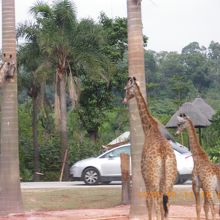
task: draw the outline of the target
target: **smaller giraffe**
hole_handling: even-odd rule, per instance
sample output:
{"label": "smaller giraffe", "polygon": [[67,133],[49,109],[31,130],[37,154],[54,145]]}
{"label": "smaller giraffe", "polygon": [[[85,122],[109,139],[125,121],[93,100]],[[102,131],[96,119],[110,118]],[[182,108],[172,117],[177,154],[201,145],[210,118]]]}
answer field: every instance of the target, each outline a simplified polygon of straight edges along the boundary
{"label": "smaller giraffe", "polygon": [[[201,210],[200,201],[200,188],[202,188],[204,195],[204,208],[206,220],[208,220],[208,215],[209,207],[211,208],[212,220],[215,220],[214,196],[215,191],[220,200],[220,168],[218,165],[214,164],[209,160],[208,156],[201,146],[197,137],[196,132],[191,119],[183,113],[177,117],[179,122],[176,134],[180,134],[185,128],[188,132],[190,145],[190,148],[194,162],[194,166],[192,174],[192,188],[196,201],[196,205],[197,219],[200,220],[200,214]],[[219,210],[219,216],[220,214],[220,208]]]}
{"label": "smaller giraffe", "polygon": [[5,81],[13,78],[15,73],[15,69],[16,69],[14,60],[13,59],[12,55],[11,54],[8,58],[6,54],[4,54],[3,58],[3,62],[4,63],[0,64],[0,85],[2,85]]}

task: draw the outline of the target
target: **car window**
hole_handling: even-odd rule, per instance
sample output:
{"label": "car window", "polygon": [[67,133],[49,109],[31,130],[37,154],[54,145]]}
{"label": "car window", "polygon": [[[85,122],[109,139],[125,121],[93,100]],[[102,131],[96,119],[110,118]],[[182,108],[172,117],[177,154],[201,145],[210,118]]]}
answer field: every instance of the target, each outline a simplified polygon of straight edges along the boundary
{"label": "car window", "polygon": [[173,144],[173,149],[174,149],[181,154],[189,153],[190,152],[187,148],[183,146],[179,146],[175,144],[174,146]]}
{"label": "car window", "polygon": [[130,155],[130,146],[128,145],[126,146],[124,146],[111,151],[103,155],[101,158],[116,157],[120,157],[121,152],[122,153],[126,153]]}

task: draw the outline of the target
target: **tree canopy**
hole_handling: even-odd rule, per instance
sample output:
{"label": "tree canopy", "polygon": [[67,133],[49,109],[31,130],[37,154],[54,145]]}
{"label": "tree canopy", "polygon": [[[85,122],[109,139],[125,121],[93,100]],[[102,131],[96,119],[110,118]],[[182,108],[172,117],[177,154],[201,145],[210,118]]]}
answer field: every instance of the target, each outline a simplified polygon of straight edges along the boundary
{"label": "tree canopy", "polygon": [[[58,179],[62,161],[60,157],[61,149],[59,141],[60,134],[55,130],[56,106],[56,96],[60,96],[61,92],[58,88],[62,85],[56,80],[62,75],[65,86],[63,90],[66,109],[66,135],[69,153],[69,165],[75,161],[97,153],[101,151],[101,145],[109,142],[121,133],[129,129],[127,108],[121,103],[124,85],[126,81],[128,68],[127,37],[127,18],[110,18],[102,12],[97,22],[91,19],[77,19],[75,7],[69,0],[58,1],[51,5],[40,2],[36,3],[31,9],[34,19],[33,23],[26,22],[18,27],[17,36],[26,40],[18,46],[19,80],[19,112],[21,168],[23,178],[30,180],[33,174],[33,165],[31,153],[34,149],[33,141],[30,141],[33,137],[29,130],[32,125],[33,110],[34,106],[31,100],[30,92],[35,86],[40,95],[43,91],[45,104],[37,113],[38,122],[36,126],[38,133],[40,171],[47,174],[41,179]],[[193,100],[196,96],[201,96],[216,110],[220,110],[220,95],[218,91],[220,86],[220,43],[212,41],[207,49],[196,42],[191,42],[182,49],[181,53],[175,52],[157,52],[145,49],[145,71],[149,105],[152,112],[162,123],[166,123],[170,117],[183,102]],[[219,150],[219,143],[216,135],[212,143],[206,142],[206,146],[210,149],[211,145]],[[219,130],[215,122],[207,133]],[[144,46],[147,46],[147,37],[143,36]],[[57,160],[52,160],[52,154]]]}

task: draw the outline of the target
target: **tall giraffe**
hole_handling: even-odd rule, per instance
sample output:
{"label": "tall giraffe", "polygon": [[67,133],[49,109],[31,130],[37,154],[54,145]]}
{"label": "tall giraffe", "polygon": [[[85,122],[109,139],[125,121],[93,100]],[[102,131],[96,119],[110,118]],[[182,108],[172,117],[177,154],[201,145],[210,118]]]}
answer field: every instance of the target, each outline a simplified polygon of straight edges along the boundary
{"label": "tall giraffe", "polygon": [[176,159],[172,148],[170,144],[165,137],[164,138],[159,129],[159,124],[152,116],[148,109],[148,107],[138,85],[139,84],[135,77],[129,77],[127,84],[125,88],[126,94],[123,102],[126,103],[131,99],[135,97],[139,111],[140,116],[145,137],[145,139],[142,153],[141,166],[141,170],[145,184],[146,190],[146,202],[148,213],[149,220],[152,220],[152,208],[154,204],[155,206],[157,220],[162,219],[168,215],[168,197],[170,192],[171,192],[176,179],[177,171]]}
{"label": "tall giraffe", "polygon": [[[184,129],[187,129],[189,137],[190,147],[192,154],[194,162],[194,166],[192,176],[192,188],[196,201],[196,205],[197,219],[200,220],[200,214],[201,210],[200,201],[200,188],[202,188],[204,195],[204,208],[206,220],[208,220],[208,216],[209,206],[211,209],[212,219],[215,220],[214,199],[214,192],[218,193],[217,194],[220,200],[220,167],[212,163],[209,159],[207,154],[202,148],[200,144],[194,127],[191,119],[183,113],[177,117],[179,122],[177,130],[177,134],[181,133]],[[219,212],[220,215],[220,209]]]}

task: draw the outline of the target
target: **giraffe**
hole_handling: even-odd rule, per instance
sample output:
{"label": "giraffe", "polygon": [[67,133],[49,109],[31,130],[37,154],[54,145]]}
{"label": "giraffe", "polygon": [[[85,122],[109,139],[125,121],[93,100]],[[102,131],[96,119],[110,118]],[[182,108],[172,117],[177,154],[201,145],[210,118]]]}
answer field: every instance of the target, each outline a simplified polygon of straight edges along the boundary
{"label": "giraffe", "polygon": [[15,71],[15,63],[13,59],[12,55],[9,55],[9,58],[5,53],[3,56],[3,61],[0,65],[0,85],[1,85],[6,81],[4,80],[13,79]]}
{"label": "giraffe", "polygon": [[[197,137],[196,132],[191,119],[182,112],[177,118],[179,123],[176,134],[180,134],[183,130],[187,129],[189,137],[190,147],[192,155],[194,162],[194,166],[192,174],[192,188],[196,201],[196,205],[197,219],[200,220],[200,214],[201,210],[200,201],[200,188],[202,188],[204,195],[204,208],[206,220],[208,220],[209,207],[211,208],[212,220],[215,220],[214,199],[214,192],[216,192],[219,199],[220,199],[220,167],[214,164],[209,160],[208,156],[201,146]],[[220,209],[219,214],[220,216]]]}
{"label": "giraffe", "polygon": [[168,215],[168,207],[169,193],[171,192],[176,179],[177,171],[176,158],[173,150],[170,144],[167,140],[161,133],[159,129],[159,124],[156,119],[154,119],[148,109],[147,104],[140,90],[139,83],[135,77],[129,77],[127,84],[125,88],[126,93],[123,101],[126,105],[129,100],[135,97],[140,116],[145,138],[142,154],[141,163],[141,172],[145,183],[146,193],[146,202],[148,213],[148,219],[152,220],[152,210],[154,204],[155,208],[157,220],[166,218]]}

